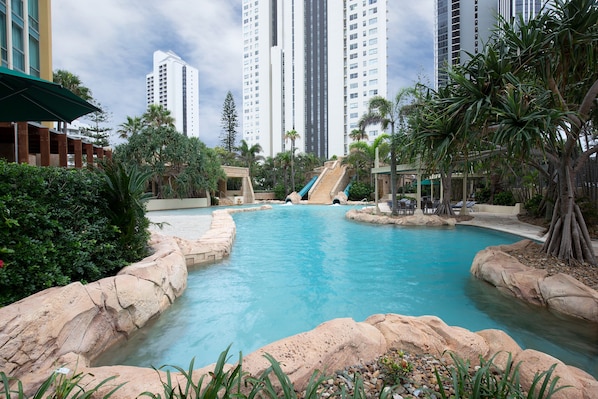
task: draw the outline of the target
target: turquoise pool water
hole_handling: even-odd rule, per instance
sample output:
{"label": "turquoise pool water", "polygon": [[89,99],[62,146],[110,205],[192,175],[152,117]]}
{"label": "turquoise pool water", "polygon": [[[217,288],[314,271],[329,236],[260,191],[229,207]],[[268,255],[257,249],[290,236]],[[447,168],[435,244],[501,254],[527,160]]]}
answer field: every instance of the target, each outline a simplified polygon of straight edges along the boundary
{"label": "turquoise pool water", "polygon": [[197,367],[213,363],[228,345],[232,344],[232,353],[249,353],[273,341],[314,328],[320,323],[334,318],[347,317],[360,321],[375,313],[395,313],[407,315],[436,315],[450,325],[458,325],[474,331],[489,328],[503,329],[523,347],[539,349],[598,376],[598,330],[576,320],[556,317],[542,309],[528,306],[500,294],[486,284],[470,276],[469,271],[475,253],[488,246],[511,243],[521,239],[516,236],[474,227],[438,228],[410,228],[361,224],[346,220],[344,215],[349,208],[336,206],[280,206],[268,211],[241,213],[233,215],[237,228],[237,236],[230,258],[222,262],[190,271],[186,293],[154,323],[134,336],[125,347],[106,354],[98,363],[146,366],[176,365],[186,367],[194,356]]}

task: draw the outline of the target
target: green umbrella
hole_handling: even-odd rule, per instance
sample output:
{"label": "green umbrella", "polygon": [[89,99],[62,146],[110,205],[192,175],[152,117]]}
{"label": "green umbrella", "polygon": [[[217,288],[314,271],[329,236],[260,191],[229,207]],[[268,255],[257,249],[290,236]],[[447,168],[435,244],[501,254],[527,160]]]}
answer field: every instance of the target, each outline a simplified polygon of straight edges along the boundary
{"label": "green umbrella", "polygon": [[101,111],[97,107],[77,96],[60,85],[0,66],[0,122],[49,121],[58,121],[71,122],[79,117],[95,111]]}

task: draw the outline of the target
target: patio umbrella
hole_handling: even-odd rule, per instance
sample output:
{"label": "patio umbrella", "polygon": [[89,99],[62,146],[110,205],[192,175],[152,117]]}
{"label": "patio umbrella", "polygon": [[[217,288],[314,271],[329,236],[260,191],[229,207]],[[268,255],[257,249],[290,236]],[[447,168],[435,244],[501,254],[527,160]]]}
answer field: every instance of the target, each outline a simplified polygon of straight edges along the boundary
{"label": "patio umbrella", "polygon": [[77,96],[60,85],[0,66],[0,122],[47,121],[58,121],[71,122],[79,117],[95,111],[101,111],[97,107]]}

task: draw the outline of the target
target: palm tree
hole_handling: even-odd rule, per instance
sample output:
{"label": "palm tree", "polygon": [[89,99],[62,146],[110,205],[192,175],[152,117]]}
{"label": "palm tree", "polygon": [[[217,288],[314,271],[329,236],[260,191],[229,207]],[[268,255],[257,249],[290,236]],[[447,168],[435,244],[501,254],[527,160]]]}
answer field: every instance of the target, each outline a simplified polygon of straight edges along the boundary
{"label": "palm tree", "polygon": [[402,133],[406,128],[406,107],[413,94],[413,89],[407,88],[399,91],[393,100],[389,100],[379,96],[372,97],[369,102],[368,111],[360,120],[360,129],[365,131],[365,126],[380,124],[382,129],[385,130],[390,126],[391,130],[390,165],[390,169],[392,212],[393,216],[398,214],[397,199],[396,168],[396,153],[397,141],[395,135],[395,129],[399,129]]}
{"label": "palm tree", "polygon": [[142,123],[158,128],[159,127],[175,127],[174,123],[175,123],[174,117],[171,114],[170,110],[166,109],[163,105],[159,104],[150,104],[145,112],[142,116]]}
{"label": "palm tree", "polygon": [[285,143],[287,139],[291,141],[291,174],[292,190],[294,193],[295,189],[295,185],[294,164],[295,142],[296,140],[300,138],[300,136],[294,128],[291,130],[286,132],[284,138],[285,136]]}
{"label": "palm tree", "polygon": [[143,126],[141,117],[133,117],[127,116],[127,121],[119,125],[119,129],[117,131],[119,137],[125,139],[132,135],[139,133]]}
{"label": "palm tree", "polygon": [[292,163],[292,157],[290,151],[286,151],[277,154],[275,158],[275,163],[283,172],[283,178],[284,192],[285,196],[289,194],[288,189],[288,170]]}
{"label": "palm tree", "polygon": [[368,136],[363,129],[354,129],[350,132],[349,136],[351,139],[358,142],[362,140],[367,140],[368,138]]}
{"label": "palm tree", "polygon": [[235,148],[239,153],[237,156],[249,170],[250,177],[254,177],[254,173],[255,165],[256,161],[263,160],[264,156],[258,155],[262,150],[261,144],[255,144],[250,147],[246,141],[242,139],[239,146]]}
{"label": "palm tree", "polygon": [[76,95],[87,101],[92,100],[92,95],[91,90],[83,85],[81,79],[76,75],[68,71],[59,69],[53,72],[53,82],[61,85]]}

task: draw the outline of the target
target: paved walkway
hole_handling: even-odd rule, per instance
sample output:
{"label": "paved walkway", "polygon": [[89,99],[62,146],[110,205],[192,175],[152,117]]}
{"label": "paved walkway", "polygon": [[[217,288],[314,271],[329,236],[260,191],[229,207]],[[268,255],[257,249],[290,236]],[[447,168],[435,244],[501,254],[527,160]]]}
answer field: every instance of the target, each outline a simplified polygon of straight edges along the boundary
{"label": "paved walkway", "polygon": [[[212,214],[204,215],[177,215],[169,214],[165,211],[147,212],[148,219],[153,223],[163,223],[161,228],[156,224],[151,224],[149,229],[158,233],[169,236],[174,236],[193,241],[197,240],[209,230],[211,226],[212,218]],[[216,211],[218,208],[214,208]]]}

